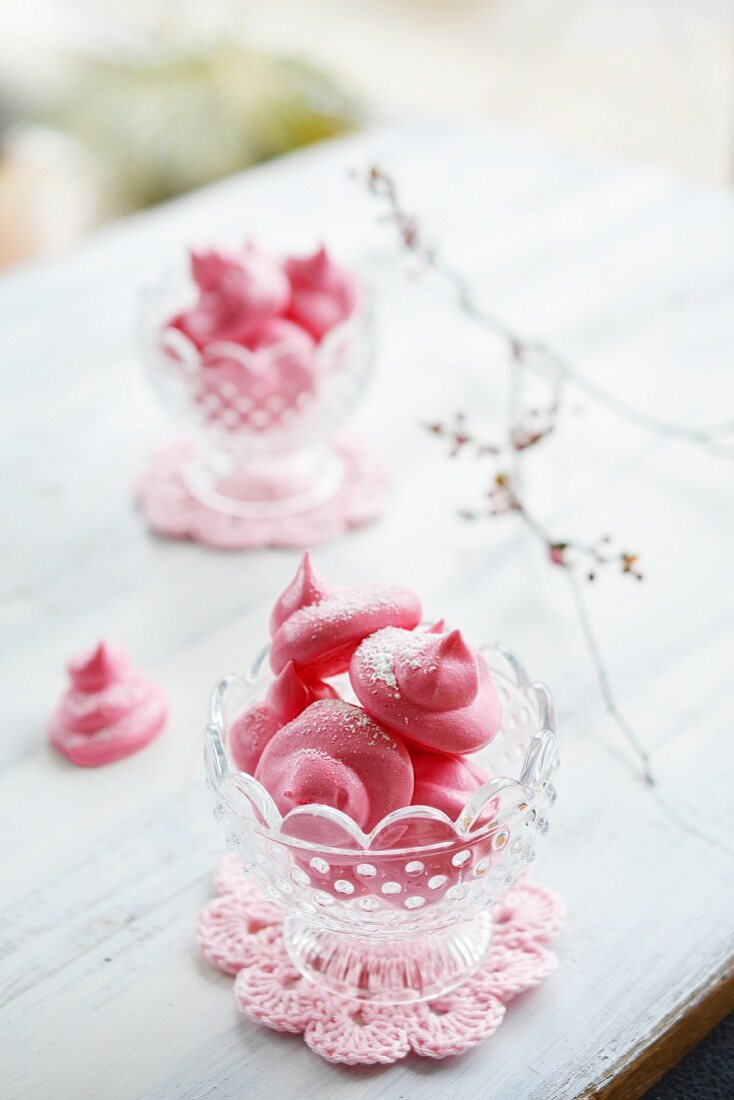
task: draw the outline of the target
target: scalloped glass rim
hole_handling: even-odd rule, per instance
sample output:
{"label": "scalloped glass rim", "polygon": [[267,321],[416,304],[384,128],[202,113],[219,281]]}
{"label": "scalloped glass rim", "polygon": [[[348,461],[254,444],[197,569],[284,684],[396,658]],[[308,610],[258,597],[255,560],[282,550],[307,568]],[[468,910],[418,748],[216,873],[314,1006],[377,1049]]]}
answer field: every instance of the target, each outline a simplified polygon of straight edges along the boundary
{"label": "scalloped glass rim", "polygon": [[[475,792],[455,821],[434,807],[413,805],[398,809],[381,820],[370,833],[365,833],[346,813],[319,803],[296,808],[283,817],[266,789],[251,774],[231,769],[225,746],[225,698],[234,686],[255,687],[261,680],[269,646],[263,648],[246,676],[228,675],[218,681],[212,693],[205,739],[205,765],[208,781],[220,800],[235,814],[241,813],[243,797],[262,819],[256,831],[262,836],[299,849],[333,854],[338,852],[350,857],[363,852],[375,858],[419,851],[438,852],[452,847],[457,841],[476,840],[496,829],[496,820],[492,819],[476,829],[472,828],[489,802],[507,789],[516,789],[521,800],[529,801],[546,786],[558,764],[558,743],[552,699],[545,683],[530,680],[523,667],[510,651],[497,643],[479,647],[485,655],[500,656],[509,666],[517,687],[526,693],[536,704],[538,716],[538,730],[531,736],[518,777],[502,776],[491,779]],[[394,848],[375,848],[374,843],[386,829],[406,820],[431,820],[454,829],[454,838],[435,843]],[[354,837],[357,847],[345,848],[301,839],[283,832],[283,825],[296,820],[305,814],[322,817]]]}
{"label": "scalloped glass rim", "polygon": [[[153,351],[164,356],[164,363],[169,364],[164,354],[169,351],[177,356],[178,365],[186,372],[194,372],[206,369],[205,360],[195,343],[182,331],[156,321],[152,327]],[[360,284],[360,293],[352,313],[332,327],[315,346],[315,356],[319,366],[328,361],[328,354],[346,334],[357,331],[367,321],[370,325],[375,317],[369,292]],[[218,350],[219,354],[226,355],[247,365],[253,361],[254,353],[241,344],[223,339],[206,346]],[[291,338],[287,337],[277,343],[271,345],[266,349],[273,360],[292,354],[300,346]]]}

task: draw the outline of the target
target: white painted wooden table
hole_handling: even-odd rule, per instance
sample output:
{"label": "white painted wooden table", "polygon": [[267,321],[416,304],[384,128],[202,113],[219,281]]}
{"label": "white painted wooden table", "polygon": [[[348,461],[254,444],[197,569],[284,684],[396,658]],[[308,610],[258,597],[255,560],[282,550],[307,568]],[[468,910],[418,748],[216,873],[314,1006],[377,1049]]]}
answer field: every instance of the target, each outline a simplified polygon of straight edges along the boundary
{"label": "white painted wooden table", "polygon": [[[607,576],[592,594],[592,607],[623,706],[654,754],[659,789],[649,791],[603,712],[560,571],[550,570],[511,519],[470,526],[455,518],[456,506],[474,502],[478,473],[471,459],[448,463],[418,422],[464,406],[489,433],[503,406],[501,349],[455,319],[437,280],[406,280],[390,234],[347,173],[376,158],[399,176],[408,204],[424,216],[454,263],[473,275],[497,312],[530,333],[547,337],[615,391],[656,412],[705,424],[734,413],[734,201],[650,172],[589,165],[502,131],[419,126],[364,136],[299,154],[117,226],[75,254],[9,276],[0,283],[0,356],[3,372],[2,735],[0,789],[2,859],[3,1094],[15,1098],[261,1098],[568,1098],[608,1084],[721,977],[732,953],[732,717],[734,465],[631,429],[607,413],[572,400],[562,431],[530,460],[531,500],[557,534],[594,537],[608,528],[643,554],[644,585]],[[564,748],[556,815],[535,872],[568,899],[559,974],[511,1008],[497,1036],[464,1058],[439,1064],[418,1060],[360,1073],[334,1068],[312,1055],[301,1041],[276,1035],[237,1018],[228,980],[198,963],[192,933],[223,843],[203,786],[200,744],[207,693],[218,674],[244,668],[263,640],[269,604],[294,569],[296,553],[223,554],[149,537],[131,503],[131,485],[152,444],[167,430],[140,373],[131,342],[136,288],[187,241],[225,238],[228,232],[252,233],[275,247],[306,245],[319,237],[369,272],[380,296],[380,370],[358,425],[397,467],[394,498],[384,522],[318,552],[318,567],[338,582],[381,577],[413,583],[431,615],[445,614],[477,640],[500,637],[553,687]],[[76,771],[48,750],[43,727],[62,685],[64,659],[101,636],[120,641],[171,696],[173,716],[163,738],[143,754],[107,769]]]}

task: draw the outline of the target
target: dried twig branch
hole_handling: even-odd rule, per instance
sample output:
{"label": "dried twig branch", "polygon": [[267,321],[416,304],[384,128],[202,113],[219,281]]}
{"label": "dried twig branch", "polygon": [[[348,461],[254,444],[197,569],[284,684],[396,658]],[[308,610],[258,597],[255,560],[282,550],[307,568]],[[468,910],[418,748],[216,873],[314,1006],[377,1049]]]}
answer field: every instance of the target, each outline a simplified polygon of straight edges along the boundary
{"label": "dried twig branch", "polygon": [[[488,457],[505,465],[495,469],[484,510],[464,510],[461,514],[465,519],[516,514],[542,546],[550,563],[565,570],[573,597],[577,617],[595,672],[605,709],[640,760],[646,782],[655,783],[649,755],[618,706],[611,682],[593,627],[578,569],[584,567],[587,581],[595,581],[599,568],[615,564],[621,573],[642,581],[637,554],[613,549],[611,537],[606,535],[594,543],[553,539],[527,507],[520,489],[520,460],[526,451],[544,441],[556,428],[563,382],[568,382],[616,414],[660,435],[685,439],[718,453],[730,453],[719,441],[719,436],[734,432],[734,422],[713,428],[695,428],[663,420],[640,411],[591,381],[546,344],[517,335],[504,322],[478,304],[466,279],[443,261],[434,247],[427,244],[418,221],[402,209],[394,180],[382,170],[372,166],[365,177],[369,192],[385,202],[388,219],[394,224],[404,247],[426,267],[433,268],[446,278],[454,290],[459,308],[470,318],[500,337],[507,346],[510,369],[508,423],[503,443],[480,441],[468,427],[466,416],[458,412],[450,423],[436,421],[426,426],[432,434],[447,441],[451,458],[467,450],[478,457]],[[543,408],[521,408],[522,371],[529,366],[549,374],[553,384],[552,400]]]}
{"label": "dried twig branch", "polygon": [[[466,519],[513,514],[522,520],[528,530],[542,547],[550,563],[564,569],[570,585],[578,621],[596,674],[600,692],[607,712],[640,760],[646,782],[653,784],[654,779],[650,758],[637,735],[621,711],[613,692],[610,678],[591,621],[584,589],[579,576],[579,569],[586,569],[585,580],[595,582],[600,568],[615,566],[620,573],[641,581],[643,577],[636,552],[614,549],[611,536],[604,535],[594,543],[584,543],[577,540],[559,540],[552,537],[527,507],[516,488],[516,483],[510,474],[498,470],[494,475],[487,497],[487,505],[483,511],[462,510],[460,514]],[[483,444],[481,451],[467,427],[465,416],[458,415],[456,421],[461,425],[460,446],[453,441],[456,437],[454,428],[436,424],[429,425],[433,434],[448,440],[451,446],[450,454],[455,456],[462,448],[470,448],[474,454],[489,453]],[[500,454],[496,447],[492,453]]]}
{"label": "dried twig branch", "polygon": [[430,267],[444,277],[452,286],[459,306],[463,312],[505,342],[512,358],[536,372],[544,371],[567,382],[588,398],[620,417],[642,429],[667,438],[677,438],[702,447],[711,453],[725,457],[734,457],[734,446],[721,441],[727,436],[734,434],[734,420],[715,425],[698,427],[660,417],[638,408],[588,377],[567,359],[543,341],[527,337],[514,331],[503,321],[484,306],[480,306],[466,278],[445,261],[437,249],[426,241],[417,219],[403,211],[393,177],[374,164],[368,169],[365,179],[369,192],[384,202],[387,218],[396,228],[404,247],[416,257],[424,267]]}
{"label": "dried twig branch", "polygon": [[590,619],[585,593],[577,575],[573,570],[567,570],[566,574],[574,598],[578,620],[585,638],[588,650],[595,668],[598,684],[608,712],[624,735],[643,765],[643,774],[646,782],[651,785],[656,784],[649,754],[640,741],[637,735],[619,708],[613,692],[608,672]]}

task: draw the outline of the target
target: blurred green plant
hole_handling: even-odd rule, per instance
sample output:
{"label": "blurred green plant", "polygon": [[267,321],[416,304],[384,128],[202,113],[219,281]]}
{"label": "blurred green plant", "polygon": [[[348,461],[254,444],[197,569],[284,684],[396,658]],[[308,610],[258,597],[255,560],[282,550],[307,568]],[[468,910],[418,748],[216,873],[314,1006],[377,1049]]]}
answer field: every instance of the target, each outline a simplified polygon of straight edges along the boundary
{"label": "blurred green plant", "polygon": [[259,53],[235,42],[222,41],[200,46],[163,44],[142,54],[78,57],[70,85],[52,113],[55,124],[83,144],[100,179],[102,205],[107,214],[117,214],[154,204],[286,151],[344,132],[355,125],[359,116],[354,100],[324,73],[306,62]]}

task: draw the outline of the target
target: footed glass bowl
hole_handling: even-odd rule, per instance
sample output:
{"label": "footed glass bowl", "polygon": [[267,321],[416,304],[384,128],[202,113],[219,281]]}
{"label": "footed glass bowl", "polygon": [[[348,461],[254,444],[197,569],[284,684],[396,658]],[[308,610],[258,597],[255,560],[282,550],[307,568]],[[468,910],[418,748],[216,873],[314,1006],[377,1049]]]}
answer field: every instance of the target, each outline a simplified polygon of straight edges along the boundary
{"label": "footed glass bowl", "polygon": [[[214,687],[205,743],[206,776],[216,799],[215,817],[225,827],[228,846],[240,855],[245,874],[255,876],[267,896],[284,910],[284,935],[288,951],[299,972],[331,991],[355,999],[397,1003],[435,998],[461,983],[482,962],[492,937],[492,907],[515,882],[525,866],[535,857],[537,840],[546,832],[555,792],[550,779],[559,763],[552,702],[546,686],[530,681],[514,656],[499,646],[483,647],[503,708],[503,724],[493,743],[475,757],[494,778],[473,795],[455,822],[433,807],[410,806],[389,814],[367,835],[342,811],[319,805],[298,807],[283,818],[266,789],[252,776],[235,770],[228,755],[228,734],[236,718],[252,703],[261,701],[272,678],[264,651],[246,678],[229,676]],[[346,676],[334,681],[344,698],[354,700]]]}
{"label": "footed glass bowl", "polygon": [[332,441],[359,400],[371,374],[374,356],[372,313],[368,297],[363,291],[351,316],[331,329],[315,347],[312,371],[304,370],[297,343],[287,339],[255,352],[225,340],[209,345],[203,354],[183,332],[166,325],[173,316],[195,303],[195,286],[183,269],[167,273],[143,298],[138,327],[140,349],[150,380],[162,403],[195,445],[184,477],[188,489],[210,508],[225,514],[256,519],[294,515],[322,504],[338,491],[343,477],[343,462]]}

